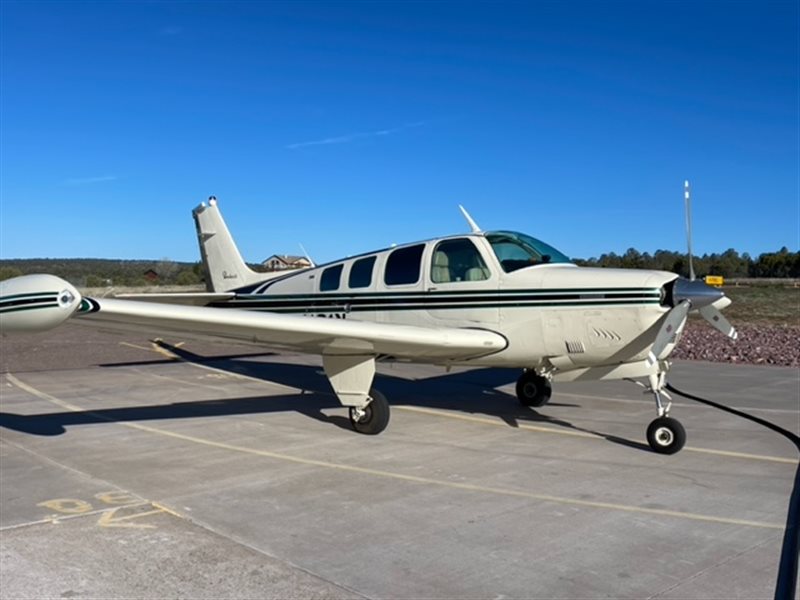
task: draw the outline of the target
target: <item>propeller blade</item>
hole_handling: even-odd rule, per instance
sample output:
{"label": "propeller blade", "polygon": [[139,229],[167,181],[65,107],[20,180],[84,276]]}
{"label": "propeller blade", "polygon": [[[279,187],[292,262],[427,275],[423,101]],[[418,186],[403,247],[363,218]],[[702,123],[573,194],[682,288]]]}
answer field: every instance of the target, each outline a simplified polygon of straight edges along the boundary
{"label": "propeller blade", "polygon": [[709,305],[699,309],[700,313],[705,319],[713,327],[733,340],[738,339],[738,332],[714,305]]}
{"label": "propeller blade", "polygon": [[690,189],[688,179],[685,182],[685,212],[687,236],[688,255],[690,278],[689,276],[690,281],[694,281],[696,277],[693,267],[692,248],[692,235],[691,212]]}
{"label": "propeller blade", "polygon": [[672,309],[667,314],[663,324],[657,335],[652,348],[646,359],[648,366],[653,366],[668,344],[673,343],[676,335],[680,333],[686,322],[688,313],[691,307],[691,303],[685,299]]}

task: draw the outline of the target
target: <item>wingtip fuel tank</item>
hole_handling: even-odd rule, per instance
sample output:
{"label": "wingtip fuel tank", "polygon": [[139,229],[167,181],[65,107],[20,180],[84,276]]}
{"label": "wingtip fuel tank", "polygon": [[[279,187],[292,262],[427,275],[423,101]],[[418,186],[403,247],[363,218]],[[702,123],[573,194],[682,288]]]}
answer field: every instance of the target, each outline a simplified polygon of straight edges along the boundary
{"label": "wingtip fuel tank", "polygon": [[0,282],[0,333],[5,334],[40,332],[55,328],[74,314],[81,304],[82,296],[70,283],[53,275],[35,274],[13,278]]}

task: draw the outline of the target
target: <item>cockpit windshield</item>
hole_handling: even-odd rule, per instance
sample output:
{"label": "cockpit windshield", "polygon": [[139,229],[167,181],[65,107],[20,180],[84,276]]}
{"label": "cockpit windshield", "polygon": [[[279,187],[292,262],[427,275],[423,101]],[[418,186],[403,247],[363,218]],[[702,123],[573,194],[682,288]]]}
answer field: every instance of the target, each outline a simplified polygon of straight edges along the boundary
{"label": "cockpit windshield", "polygon": [[572,263],[568,257],[553,247],[543,242],[525,234],[509,231],[495,231],[484,234],[506,274],[525,267],[541,264]]}

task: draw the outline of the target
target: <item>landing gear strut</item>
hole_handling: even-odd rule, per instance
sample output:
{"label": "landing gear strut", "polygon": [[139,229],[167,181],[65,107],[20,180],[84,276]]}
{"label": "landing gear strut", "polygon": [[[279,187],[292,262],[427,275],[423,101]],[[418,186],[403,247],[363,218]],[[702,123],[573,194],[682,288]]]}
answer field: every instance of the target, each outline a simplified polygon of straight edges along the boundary
{"label": "landing gear strut", "polygon": [[371,400],[365,407],[350,407],[349,412],[349,417],[352,425],[355,430],[360,433],[370,435],[375,435],[380,433],[387,427],[390,416],[390,410],[388,402],[385,396],[380,392],[372,388],[369,393]]}
{"label": "landing gear strut", "polygon": [[526,370],[519,378],[516,385],[516,393],[521,405],[532,407],[540,407],[545,405],[549,400],[552,393],[552,387],[548,379],[537,374],[532,370]]}

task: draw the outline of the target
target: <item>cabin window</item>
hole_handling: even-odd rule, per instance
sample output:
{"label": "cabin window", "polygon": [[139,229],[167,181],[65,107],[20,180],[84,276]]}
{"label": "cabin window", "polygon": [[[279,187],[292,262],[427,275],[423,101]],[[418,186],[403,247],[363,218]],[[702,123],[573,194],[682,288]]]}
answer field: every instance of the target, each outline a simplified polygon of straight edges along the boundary
{"label": "cabin window", "polygon": [[489,279],[490,273],[482,257],[472,241],[466,238],[446,240],[439,243],[433,252],[431,271],[431,282],[436,283],[442,283],[472,281],[481,281]]}
{"label": "cabin window", "polygon": [[422,244],[414,246],[396,249],[389,256],[386,262],[384,280],[386,285],[402,285],[413,284],[419,281],[420,275],[421,260],[425,245]]}
{"label": "cabin window", "polygon": [[354,261],[352,265],[350,271],[348,283],[350,288],[365,288],[370,286],[372,282],[372,277],[374,265],[376,261],[376,256],[371,256]]}
{"label": "cabin window", "polygon": [[339,289],[343,265],[339,264],[325,269],[322,273],[320,281],[320,291],[331,291]]}

